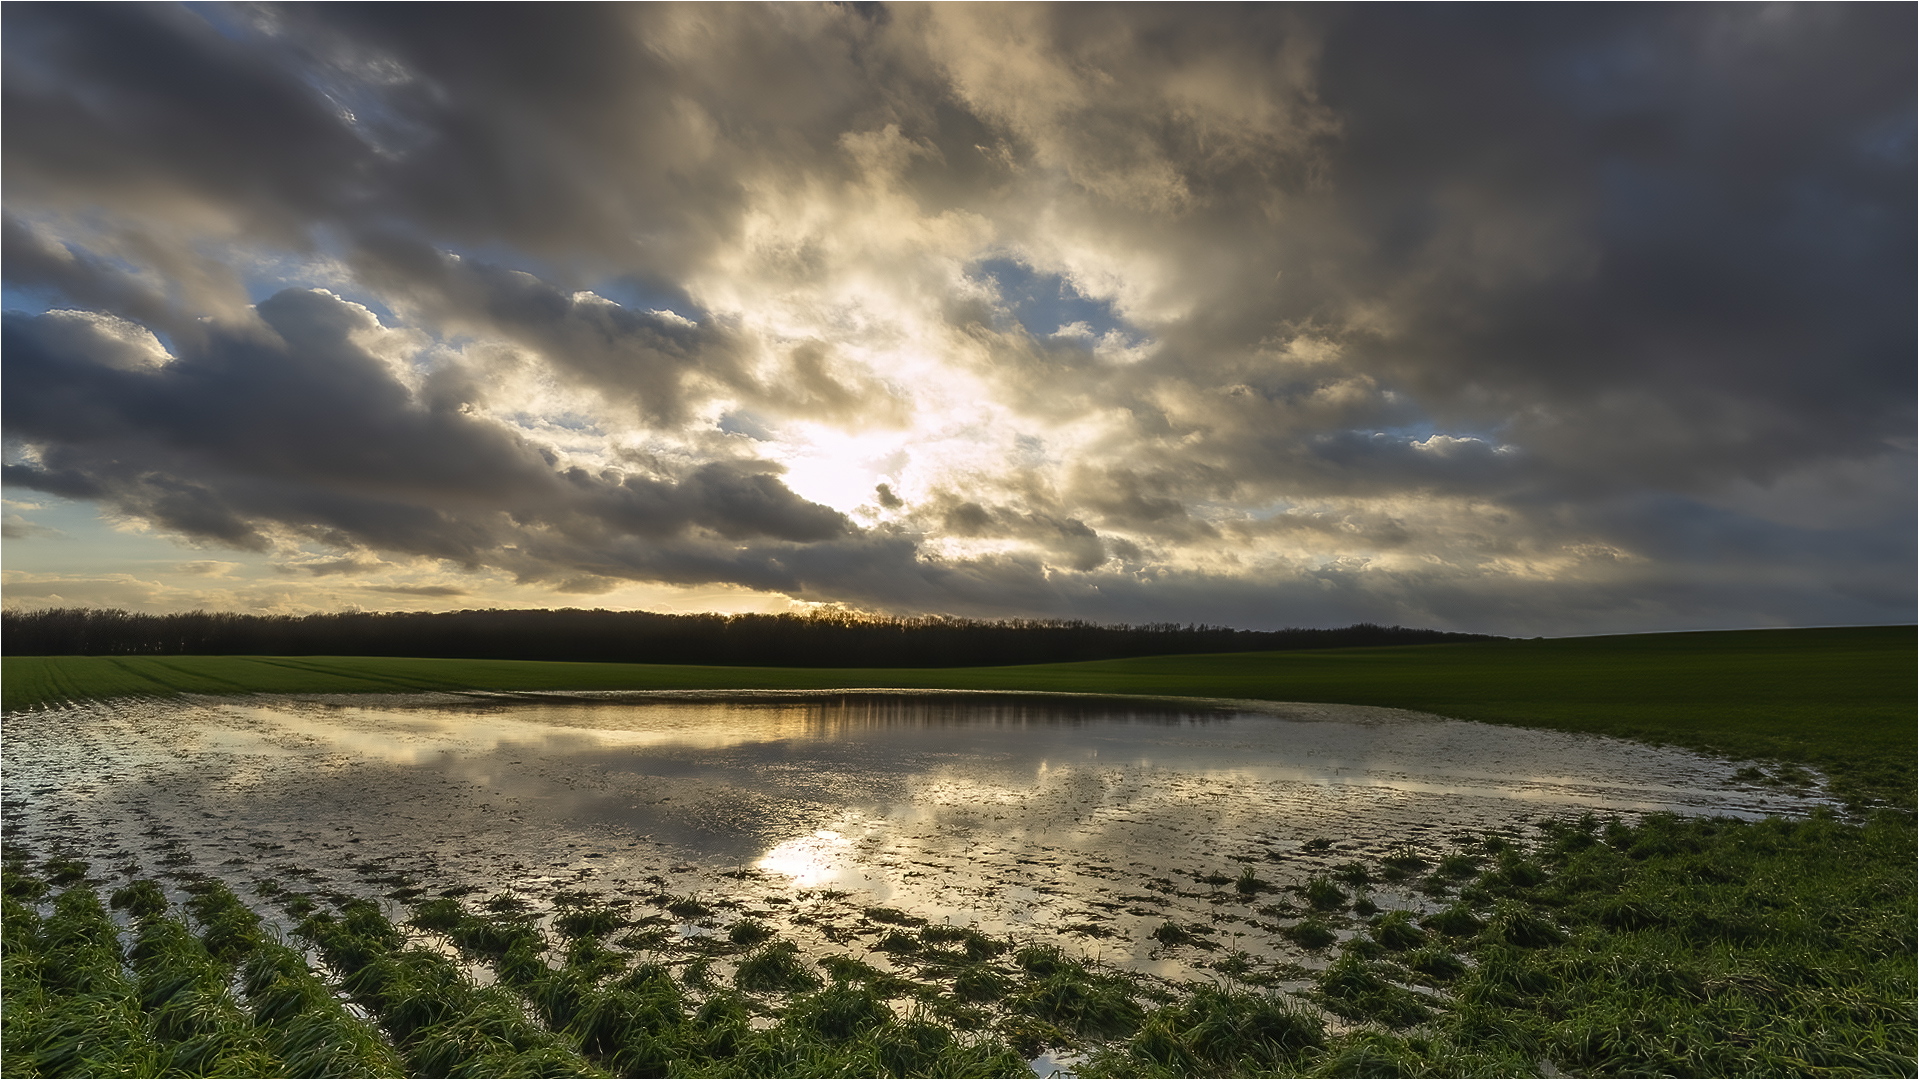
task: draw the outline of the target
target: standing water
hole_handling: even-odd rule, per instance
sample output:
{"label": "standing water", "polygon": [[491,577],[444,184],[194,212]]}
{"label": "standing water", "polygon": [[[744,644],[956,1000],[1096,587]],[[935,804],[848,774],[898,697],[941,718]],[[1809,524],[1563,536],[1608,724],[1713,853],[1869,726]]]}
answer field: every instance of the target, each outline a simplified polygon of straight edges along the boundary
{"label": "standing water", "polygon": [[1112,964],[1181,979],[1235,955],[1238,969],[1298,975],[1316,963],[1279,932],[1288,890],[1327,874],[1384,907],[1431,908],[1410,876],[1379,875],[1390,853],[1436,859],[1469,837],[1522,829],[1543,817],[1674,812],[1750,817],[1810,812],[1816,796],[1740,786],[1727,760],[1605,738],[1475,724],[1380,708],[1262,703],[1140,702],[1036,695],[833,693],[722,697],[672,694],[183,699],[103,703],[9,715],[4,746],[6,831],[38,850],[68,850],[113,879],[207,873],[247,890],[417,898],[512,893],[540,908],[558,894],[631,904],[651,896],[698,900],[672,932],[688,939],[755,917],[815,953],[872,945],[894,922],[946,924],[1059,943]]}

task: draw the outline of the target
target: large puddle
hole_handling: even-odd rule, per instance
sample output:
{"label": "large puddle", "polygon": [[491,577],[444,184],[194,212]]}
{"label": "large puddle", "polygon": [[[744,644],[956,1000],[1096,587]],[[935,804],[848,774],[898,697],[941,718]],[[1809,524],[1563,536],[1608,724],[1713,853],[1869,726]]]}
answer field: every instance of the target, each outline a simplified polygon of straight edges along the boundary
{"label": "large puddle", "polygon": [[[96,704],[7,716],[3,743],[6,832],[42,852],[63,848],[92,861],[96,876],[214,873],[246,894],[258,884],[362,896],[517,893],[541,904],[561,890],[619,900],[664,894],[701,899],[715,914],[676,927],[682,937],[714,933],[735,917],[757,916],[815,952],[859,950],[884,930],[860,913],[882,907],[1016,937],[1060,941],[1105,961],[1169,977],[1190,977],[1233,952],[1278,971],[1314,963],[1279,934],[1278,889],[1406,847],[1434,857],[1488,830],[1522,831],[1543,817],[1672,812],[1750,816],[1807,814],[1819,797],[1739,784],[1732,761],[1616,740],[1468,723],[1382,709],[1313,705],[1223,706],[987,695],[790,694],[735,700],[668,695],[166,700]],[[1379,906],[1429,910],[1434,903],[1410,885],[1366,887]],[[1168,947],[1148,935],[1166,921],[1208,930]],[[1229,885],[1247,869],[1271,887],[1249,893]]]}

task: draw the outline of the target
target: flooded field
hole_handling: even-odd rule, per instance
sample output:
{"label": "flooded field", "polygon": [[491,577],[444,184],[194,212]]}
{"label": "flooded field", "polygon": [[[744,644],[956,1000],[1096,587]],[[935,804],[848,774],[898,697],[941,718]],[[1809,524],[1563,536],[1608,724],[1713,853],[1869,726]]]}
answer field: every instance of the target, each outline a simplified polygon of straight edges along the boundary
{"label": "flooded field", "polygon": [[1622,741],[1451,721],[1385,709],[1319,705],[1151,703],[1019,695],[768,694],[748,700],[680,695],[182,699],[94,704],[8,716],[4,749],[6,827],[10,839],[88,859],[97,878],[219,876],[244,895],[339,894],[414,902],[442,895],[520,898],[537,910],[589,900],[652,914],[629,943],[667,955],[751,917],[816,954],[877,949],[895,924],[948,923],[998,936],[1058,942],[1105,963],[1173,979],[1225,968],[1283,986],[1324,965],[1285,934],[1308,882],[1324,877],[1361,902],[1419,912],[1441,907],[1403,867],[1434,863],[1466,837],[1526,829],[1544,817],[1675,812],[1746,817],[1807,814],[1818,792],[1742,784],[1734,762]]}

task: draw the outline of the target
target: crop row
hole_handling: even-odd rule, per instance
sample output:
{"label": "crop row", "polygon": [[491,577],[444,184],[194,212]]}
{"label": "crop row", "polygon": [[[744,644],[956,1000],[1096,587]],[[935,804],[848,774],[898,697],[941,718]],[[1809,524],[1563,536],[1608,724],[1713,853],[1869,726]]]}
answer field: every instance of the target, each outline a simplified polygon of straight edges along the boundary
{"label": "crop row", "polygon": [[[1550,823],[1530,846],[1493,836],[1443,858],[1398,851],[1370,866],[1355,862],[1295,889],[1309,910],[1282,932],[1326,959],[1285,993],[1232,978],[1239,953],[1213,963],[1225,982],[1166,986],[1074,957],[1054,943],[1010,941],[883,907],[865,911],[879,931],[866,954],[809,958],[755,917],[688,940],[693,956],[668,957],[651,923],[564,893],[546,924],[508,903],[431,899],[403,912],[362,899],[274,893],[299,922],[288,945],[222,883],[189,877],[177,907],[153,881],[134,881],[102,901],[72,858],[45,859],[36,870],[10,851],[4,876],[1,1067],[7,1075],[520,1076],[1028,1075],[1028,1057],[1071,1054],[1081,1075],[1534,1075],[1542,1062],[1586,1074],[1903,1075],[1913,1074],[1914,904],[1912,824],[1884,816],[1870,823],[1648,819],[1640,824]],[[1377,910],[1360,891],[1370,880],[1416,880],[1433,901],[1424,911]],[[1213,948],[1208,927],[1167,922],[1153,933],[1162,948]],[[655,902],[690,919],[711,914],[697,899],[660,895]],[[1249,871],[1218,881],[1251,899],[1268,887]]]}
{"label": "crop row", "polygon": [[8,1075],[89,1076],[123,1075],[402,1076],[400,1063],[375,1027],[350,1013],[327,985],[311,971],[301,953],[261,935],[259,921],[223,884],[203,883],[183,913],[173,913],[158,885],[142,880],[112,893],[112,904],[133,919],[129,945],[97,893],[82,883],[58,893],[44,919],[29,903],[47,890],[44,883],[9,867],[4,899],[4,1068]]}

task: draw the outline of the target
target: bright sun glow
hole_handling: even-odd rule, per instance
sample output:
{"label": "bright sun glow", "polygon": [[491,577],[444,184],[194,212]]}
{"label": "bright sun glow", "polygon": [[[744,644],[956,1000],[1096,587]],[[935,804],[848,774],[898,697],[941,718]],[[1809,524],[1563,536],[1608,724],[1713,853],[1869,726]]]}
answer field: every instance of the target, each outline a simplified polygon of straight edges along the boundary
{"label": "bright sun glow", "polygon": [[837,832],[821,829],[811,834],[783,842],[773,848],[755,864],[757,868],[790,876],[799,886],[811,888],[837,878],[846,867],[851,854],[852,841]]}
{"label": "bright sun glow", "polygon": [[846,433],[821,425],[800,425],[787,457],[781,458],[787,469],[783,478],[789,488],[802,497],[847,513],[874,502],[876,485],[891,480],[897,484],[897,475],[909,458],[907,446],[913,435],[909,432]]}

